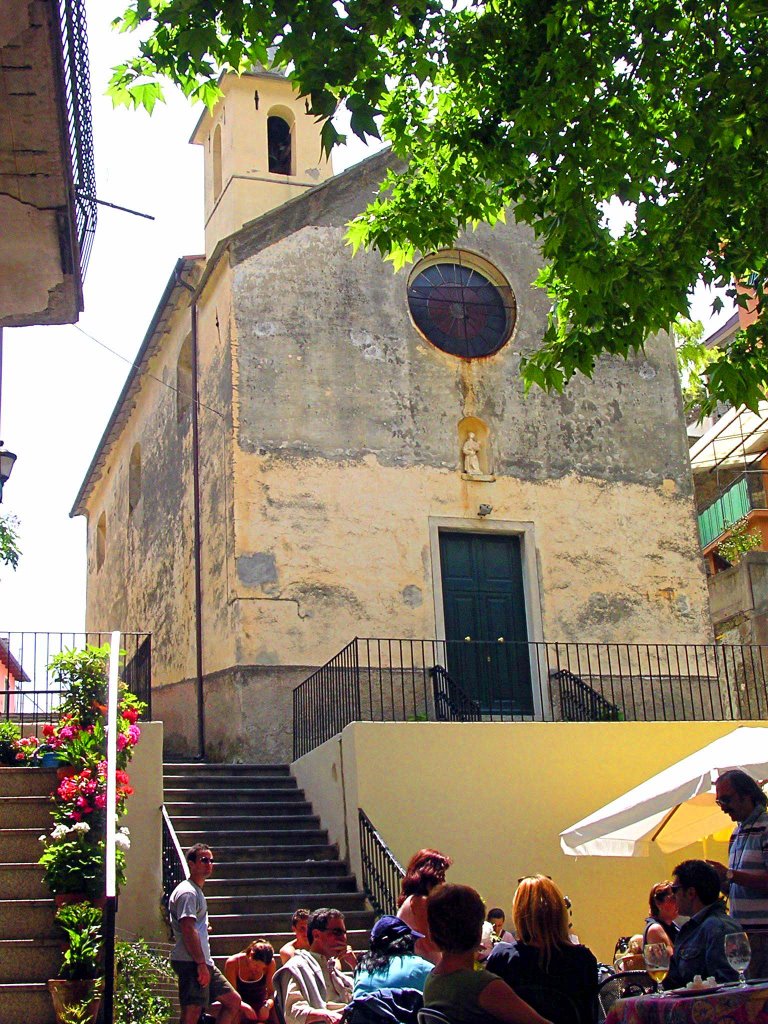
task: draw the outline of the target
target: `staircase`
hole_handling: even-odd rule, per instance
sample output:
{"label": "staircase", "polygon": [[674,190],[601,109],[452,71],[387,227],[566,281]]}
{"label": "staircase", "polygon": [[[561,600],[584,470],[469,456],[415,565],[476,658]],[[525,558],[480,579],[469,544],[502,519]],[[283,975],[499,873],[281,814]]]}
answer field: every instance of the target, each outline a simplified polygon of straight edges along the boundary
{"label": "staircase", "polygon": [[183,850],[198,842],[207,842],[215,854],[214,876],[205,885],[211,929],[210,950],[220,969],[227,957],[242,950],[256,936],[266,937],[277,950],[294,937],[290,929],[290,917],[297,908],[335,907],[343,913],[349,933],[349,942],[355,950],[368,949],[368,934],[374,918],[345,863],[339,860],[337,846],[329,845],[327,835],[286,765],[212,765],[165,763],[164,768],[164,796],[166,808]]}
{"label": "staircase", "polygon": [[37,863],[42,851],[39,836],[51,828],[50,795],[56,785],[56,772],[48,769],[1,767],[0,772],[0,1023],[5,1024],[53,1024],[55,1018],[46,983],[49,978],[57,977],[61,959],[61,946],[54,923],[54,904],[42,882],[43,870]]}

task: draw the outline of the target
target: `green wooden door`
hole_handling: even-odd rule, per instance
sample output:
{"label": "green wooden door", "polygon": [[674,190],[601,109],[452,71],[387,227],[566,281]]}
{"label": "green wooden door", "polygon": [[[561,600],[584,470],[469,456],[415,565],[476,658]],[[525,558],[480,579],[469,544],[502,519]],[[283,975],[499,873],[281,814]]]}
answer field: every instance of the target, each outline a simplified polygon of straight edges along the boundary
{"label": "green wooden door", "polygon": [[470,697],[479,701],[485,714],[524,715],[533,713],[532,692],[520,538],[513,536],[460,533],[440,533],[440,549],[448,670],[453,679]]}

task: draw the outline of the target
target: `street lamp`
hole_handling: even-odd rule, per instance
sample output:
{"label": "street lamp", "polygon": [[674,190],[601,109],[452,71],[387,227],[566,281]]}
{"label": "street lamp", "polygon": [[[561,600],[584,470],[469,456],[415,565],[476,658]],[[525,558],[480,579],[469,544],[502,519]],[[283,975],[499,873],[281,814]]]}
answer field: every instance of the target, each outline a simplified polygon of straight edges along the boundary
{"label": "street lamp", "polygon": [[17,456],[13,453],[3,448],[3,441],[0,440],[0,504],[2,501],[3,486],[9,478],[13,469]]}

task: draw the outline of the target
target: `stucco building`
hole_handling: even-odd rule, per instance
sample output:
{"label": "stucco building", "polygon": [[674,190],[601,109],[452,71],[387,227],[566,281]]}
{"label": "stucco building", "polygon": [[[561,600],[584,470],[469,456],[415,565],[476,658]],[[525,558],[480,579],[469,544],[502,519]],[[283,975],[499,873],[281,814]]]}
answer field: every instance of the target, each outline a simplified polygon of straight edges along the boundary
{"label": "stucco building", "polygon": [[197,125],[192,141],[205,147],[206,256],[179,259],[72,510],[88,517],[87,629],[121,628],[153,631],[153,712],[164,720],[168,748],[194,754],[202,723],[209,758],[273,761],[290,757],[291,689],[356,636],[418,638],[701,643],[711,640],[706,585],[698,548],[685,429],[672,342],[660,335],[637,358],[601,360],[593,381],[575,380],[563,395],[522,394],[520,356],[538,346],[547,318],[547,296],[531,287],[541,260],[531,231],[512,221],[463,233],[452,250],[429,255],[399,274],[375,252],[353,253],[345,241],[346,224],[367,205],[393,156],[383,152],[335,177],[320,153],[318,127],[282,77],[264,72],[224,81],[225,99]]}

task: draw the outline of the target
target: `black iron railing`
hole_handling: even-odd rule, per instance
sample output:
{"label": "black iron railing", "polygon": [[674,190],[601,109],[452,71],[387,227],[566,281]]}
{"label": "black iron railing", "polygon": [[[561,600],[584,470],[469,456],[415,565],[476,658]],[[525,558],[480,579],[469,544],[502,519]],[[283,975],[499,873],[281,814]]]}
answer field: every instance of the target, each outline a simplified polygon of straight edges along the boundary
{"label": "black iron railing", "polygon": [[87,38],[85,0],[58,0],[61,36],[64,101],[64,113],[68,131],[73,180],[72,184],[75,221],[81,281],[85,275],[94,237],[97,217],[96,190],[92,124],[91,94]]}
{"label": "black iron railing", "polygon": [[629,644],[453,641],[357,638],[293,690],[294,757],[300,757],[356,721],[683,721],[756,720],[768,717],[768,647],[755,645]]}
{"label": "black iron railing", "polygon": [[168,903],[171,895],[176,886],[188,877],[187,863],[170,819],[164,806],[162,806],[162,882],[163,892],[162,901],[169,924],[168,911]]}
{"label": "black iron railing", "polygon": [[359,825],[359,836],[362,866],[362,882],[364,893],[377,915],[397,915],[397,899],[405,872],[383,840],[364,811],[358,807]]}
{"label": "black iron railing", "polygon": [[[82,648],[87,644],[99,647],[110,642],[110,632],[11,632],[0,635],[0,719],[10,719],[18,723],[24,735],[39,734],[43,724],[57,721],[56,709],[62,698],[63,693],[49,668],[52,658],[65,650]],[[121,658],[120,677],[134,694],[148,705],[142,717],[151,721],[151,635],[146,633],[121,633],[121,648],[124,652]]]}

